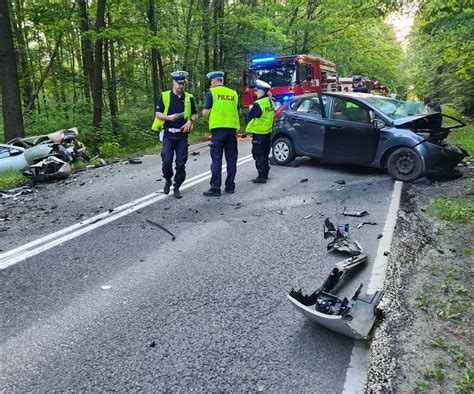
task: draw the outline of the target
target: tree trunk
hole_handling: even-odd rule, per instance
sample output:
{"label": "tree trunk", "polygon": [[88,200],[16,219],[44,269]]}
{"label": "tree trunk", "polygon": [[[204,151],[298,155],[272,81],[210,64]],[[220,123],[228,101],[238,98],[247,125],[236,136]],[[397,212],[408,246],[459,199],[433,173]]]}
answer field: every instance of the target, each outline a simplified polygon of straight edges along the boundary
{"label": "tree trunk", "polygon": [[[151,62],[152,80],[153,98],[155,104],[158,99],[160,91],[160,83],[158,73],[158,49],[152,46],[151,51]],[[157,30],[157,26],[155,14],[155,0],[148,0],[148,16],[149,26],[154,36],[156,36]]]}
{"label": "tree trunk", "polygon": [[115,82],[112,77],[111,69],[111,65],[109,61],[109,49],[112,45],[112,41],[106,40],[104,43],[104,66],[107,84],[107,90],[109,102],[109,107],[112,123],[112,129],[115,134],[118,130],[117,109],[117,102],[116,93],[114,87]]}
{"label": "tree trunk", "polygon": [[18,75],[16,65],[16,59],[9,13],[8,0],[0,0],[0,78],[2,89],[2,104],[3,118],[4,138],[5,142],[16,137],[24,137],[24,131],[19,84]]}
{"label": "tree trunk", "polygon": [[[54,63],[54,61],[58,53],[63,34],[64,31],[61,31],[58,36],[56,40],[54,49],[50,57],[49,63],[46,68],[43,72],[30,100],[26,107],[27,110],[30,111],[32,110],[34,103],[38,96],[39,92],[42,88],[44,82],[50,70]],[[76,4],[76,0],[72,6],[70,11],[69,18],[70,19],[74,10]]]}
{"label": "tree trunk", "polygon": [[210,68],[210,58],[209,54],[210,48],[209,22],[209,12],[210,0],[202,0],[202,9],[203,13],[202,20],[203,45],[204,57],[204,75],[211,71]]}
{"label": "tree trunk", "polygon": [[28,104],[31,99],[33,91],[33,87],[31,81],[31,71],[29,66],[27,50],[27,46],[24,33],[24,29],[22,6],[19,0],[15,0],[15,14],[12,11],[13,25],[17,42],[17,53],[21,72],[19,77],[23,90],[23,102],[25,106]]}
{"label": "tree trunk", "polygon": [[92,45],[91,41],[87,34],[89,31],[89,26],[87,8],[87,0],[78,0],[78,8],[80,20],[81,43],[82,59],[82,65],[83,75],[85,80],[83,85],[84,95],[86,100],[90,101],[90,92],[92,88],[93,84],[94,71]]}
{"label": "tree trunk", "polygon": [[[96,39],[95,46],[94,74],[92,94],[93,102],[93,126],[96,130],[101,128],[103,103],[102,102],[102,90],[103,86],[102,75],[103,58],[102,54],[103,50],[103,40],[100,36]],[[95,29],[97,34],[101,33],[105,26],[105,14],[106,0],[98,0],[97,9]]]}
{"label": "tree trunk", "polygon": [[212,33],[213,49],[213,70],[217,70],[218,66],[218,35],[219,31],[218,27],[219,17],[218,19],[219,13],[219,2],[222,0],[213,0],[213,29]]}
{"label": "tree trunk", "polygon": [[54,63],[54,61],[59,51],[59,48],[63,33],[64,32],[60,32],[58,37],[56,41],[54,49],[51,55],[47,66],[42,73],[39,81],[35,89],[31,98],[26,107],[27,110],[30,111],[33,109],[34,103],[38,96],[39,92],[42,88],[44,82],[48,74]]}
{"label": "tree trunk", "polygon": [[184,59],[183,66],[184,70],[189,72],[189,54],[191,45],[192,29],[192,23],[191,25],[192,17],[192,12],[194,4],[194,0],[189,0],[189,8],[186,16],[185,31],[185,46]]}

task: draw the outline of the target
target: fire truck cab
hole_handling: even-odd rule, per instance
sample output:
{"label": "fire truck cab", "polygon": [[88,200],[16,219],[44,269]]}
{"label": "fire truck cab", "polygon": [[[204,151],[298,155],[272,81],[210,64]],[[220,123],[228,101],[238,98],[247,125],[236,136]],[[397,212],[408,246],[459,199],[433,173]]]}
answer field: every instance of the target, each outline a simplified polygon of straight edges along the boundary
{"label": "fire truck cab", "polygon": [[253,104],[255,96],[254,89],[256,80],[260,79],[272,85],[271,92],[275,100],[281,103],[289,100],[291,96],[309,93],[319,93],[332,89],[331,78],[335,80],[337,87],[338,79],[335,64],[318,56],[308,55],[296,55],[277,57],[262,57],[253,59],[249,68],[244,70],[242,74],[242,100],[243,106],[249,106]]}

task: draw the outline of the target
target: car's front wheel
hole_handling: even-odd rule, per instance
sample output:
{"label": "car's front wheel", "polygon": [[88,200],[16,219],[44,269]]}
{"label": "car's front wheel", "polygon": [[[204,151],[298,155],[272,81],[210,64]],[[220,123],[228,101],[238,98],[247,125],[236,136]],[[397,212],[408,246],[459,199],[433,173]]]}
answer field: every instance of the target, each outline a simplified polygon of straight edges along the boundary
{"label": "car's front wheel", "polygon": [[405,147],[401,147],[392,152],[388,159],[387,164],[388,171],[391,176],[397,180],[408,182],[414,181],[422,175],[423,167],[421,158],[415,150]]}
{"label": "car's front wheel", "polygon": [[295,159],[295,152],[293,144],[291,140],[287,138],[281,137],[275,140],[272,147],[272,155],[275,161],[279,165],[283,165],[287,164]]}

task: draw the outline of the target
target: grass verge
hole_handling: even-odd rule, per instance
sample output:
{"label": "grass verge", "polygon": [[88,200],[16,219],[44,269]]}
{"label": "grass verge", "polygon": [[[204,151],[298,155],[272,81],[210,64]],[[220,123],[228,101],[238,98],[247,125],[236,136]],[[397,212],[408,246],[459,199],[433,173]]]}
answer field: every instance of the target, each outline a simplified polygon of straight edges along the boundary
{"label": "grass verge", "polygon": [[12,171],[8,171],[0,176],[0,189],[6,190],[25,185],[29,183],[30,179],[27,177],[16,171],[10,170]]}

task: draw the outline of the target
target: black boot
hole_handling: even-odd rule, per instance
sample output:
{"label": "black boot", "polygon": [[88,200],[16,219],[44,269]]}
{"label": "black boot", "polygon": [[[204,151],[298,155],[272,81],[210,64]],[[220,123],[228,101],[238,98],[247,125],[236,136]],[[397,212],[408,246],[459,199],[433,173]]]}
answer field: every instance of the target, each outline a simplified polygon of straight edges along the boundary
{"label": "black boot", "polygon": [[174,186],[174,197],[178,199],[181,199],[182,197],[181,192],[180,194],[179,186]]}
{"label": "black boot", "polygon": [[165,194],[169,194],[172,183],[171,180],[166,180],[166,182],[163,188],[163,193]]}
{"label": "black boot", "polygon": [[267,179],[259,176],[254,179],[252,179],[252,182],[260,184],[262,184],[266,183]]}
{"label": "black boot", "polygon": [[221,191],[219,190],[208,189],[210,190],[203,192],[203,195],[206,196],[212,196],[214,197],[221,196]]}

